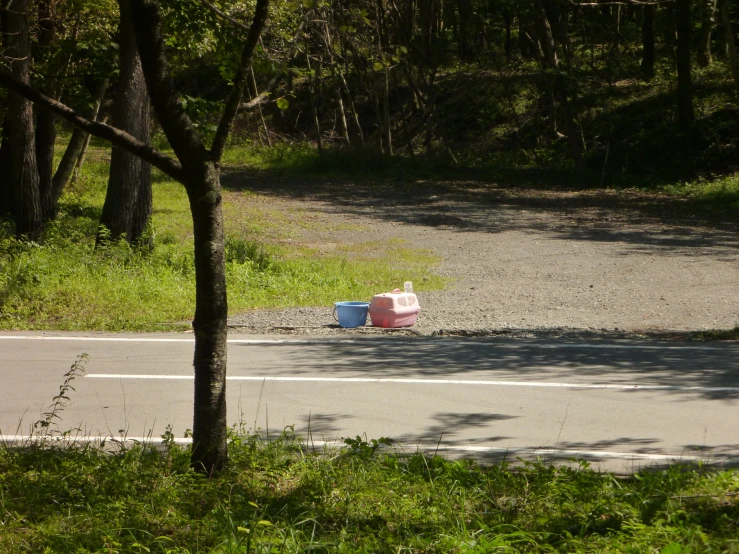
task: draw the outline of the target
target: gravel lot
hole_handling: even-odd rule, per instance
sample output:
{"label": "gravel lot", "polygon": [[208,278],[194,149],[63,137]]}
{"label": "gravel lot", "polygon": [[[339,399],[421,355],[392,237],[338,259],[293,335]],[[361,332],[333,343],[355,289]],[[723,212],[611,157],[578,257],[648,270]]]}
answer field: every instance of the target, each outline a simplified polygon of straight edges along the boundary
{"label": "gravel lot", "polygon": [[[422,311],[418,324],[407,332],[418,334],[606,334],[610,335],[733,328],[739,324],[739,241],[735,225],[706,213],[695,215],[683,201],[629,191],[580,192],[533,189],[505,189],[483,183],[414,184],[413,189],[374,184],[351,188],[342,183],[256,184],[255,189],[269,194],[283,210],[299,208],[333,223],[307,232],[301,241],[315,245],[403,238],[411,246],[433,250],[444,260],[435,270],[453,280],[448,290],[423,293],[423,283],[415,283]],[[229,322],[241,332],[280,332],[305,334],[378,333],[379,329],[346,330],[332,328],[331,307],[257,311],[236,315]]]}

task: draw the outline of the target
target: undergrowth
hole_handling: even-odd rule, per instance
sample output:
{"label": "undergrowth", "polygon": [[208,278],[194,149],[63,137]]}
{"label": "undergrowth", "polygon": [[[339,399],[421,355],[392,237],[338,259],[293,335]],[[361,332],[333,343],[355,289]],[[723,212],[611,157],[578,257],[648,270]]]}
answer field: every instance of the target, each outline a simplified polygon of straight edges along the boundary
{"label": "undergrowth", "polygon": [[164,437],[164,449],[143,445],[62,445],[52,442],[0,448],[0,552],[154,552],[159,553],[430,552],[618,552],[671,554],[739,551],[739,472],[712,471],[693,466],[647,471],[625,478],[588,469],[586,461],[574,468],[551,466],[541,463],[486,465],[415,454],[403,457],[388,449],[378,450],[375,446],[389,441],[348,440],[346,449],[314,452],[288,428],[277,440],[269,441],[235,428],[229,442],[230,465],[222,473],[205,478],[189,468],[189,447],[176,444],[170,431]]}

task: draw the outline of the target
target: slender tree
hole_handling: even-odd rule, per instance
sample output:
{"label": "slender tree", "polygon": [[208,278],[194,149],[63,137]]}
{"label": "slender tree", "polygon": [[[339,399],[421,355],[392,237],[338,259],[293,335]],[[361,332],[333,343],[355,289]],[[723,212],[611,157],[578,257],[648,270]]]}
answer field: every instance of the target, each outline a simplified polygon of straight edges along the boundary
{"label": "slender tree", "polygon": [[[40,110],[38,114],[35,132],[35,142],[39,179],[39,188],[42,213],[44,219],[50,219],[54,217],[56,210],[53,198],[53,188],[52,184],[54,167],[54,149],[56,141],[56,117],[53,112],[46,110]],[[57,19],[56,8],[57,0],[40,0],[37,7],[38,21],[38,31],[37,42],[41,57],[46,63],[42,64],[52,73],[63,71],[52,63],[58,50],[57,40]],[[45,77],[41,90],[44,94],[55,99],[59,99],[61,92],[61,80],[55,75],[49,75]]]}
{"label": "slender tree", "polygon": [[[52,179],[52,214],[56,214],[59,199],[71,176],[82,153],[86,142],[89,138],[89,134],[79,128],[75,127],[62,157]],[[108,78],[90,80],[86,89],[90,96],[86,106],[81,112],[82,117],[92,120],[97,120],[103,98],[108,87]]]}
{"label": "slender tree", "polygon": [[535,0],[535,16],[537,23],[537,32],[543,52],[543,67],[556,104],[551,106],[552,110],[550,117],[554,124],[557,118],[556,107],[558,107],[563,129],[569,145],[572,158],[577,166],[582,166],[582,146],[576,130],[576,125],[572,115],[568,97],[567,84],[564,76],[559,66],[557,47],[545,6],[545,0]]}
{"label": "slender tree", "polygon": [[690,0],[676,0],[677,46],[676,60],[678,80],[677,87],[677,95],[678,117],[681,130],[685,132],[689,131],[694,121],[693,98],[691,72],[691,48],[692,24],[690,10]]}
{"label": "slender tree", "polygon": [[739,59],[737,55],[737,51],[734,34],[729,11],[729,0],[720,0],[719,5],[721,19],[724,32],[724,38],[734,81],[737,91],[737,96],[739,99]]}
{"label": "slender tree", "polygon": [[643,80],[650,80],[654,77],[655,51],[654,23],[656,11],[656,5],[652,4],[647,4],[642,7],[643,11],[642,32],[642,49],[641,72]]}
{"label": "slender tree", "polygon": [[698,35],[696,54],[696,60],[698,65],[702,67],[707,67],[712,63],[711,44],[712,33],[715,27],[716,21],[717,0],[703,0],[703,18]]}

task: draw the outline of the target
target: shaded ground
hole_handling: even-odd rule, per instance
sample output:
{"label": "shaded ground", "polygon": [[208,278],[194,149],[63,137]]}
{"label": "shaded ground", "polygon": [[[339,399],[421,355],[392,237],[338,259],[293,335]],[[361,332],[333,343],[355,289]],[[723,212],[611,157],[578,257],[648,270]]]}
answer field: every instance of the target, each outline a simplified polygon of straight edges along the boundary
{"label": "shaded ground", "polygon": [[[444,332],[498,332],[514,329],[540,330],[565,328],[625,332],[733,328],[739,321],[739,238],[729,210],[691,205],[687,200],[635,191],[547,189],[532,185],[507,188],[483,181],[423,181],[386,183],[269,176],[249,176],[248,189],[257,195],[238,194],[246,182],[243,174],[233,173],[224,178],[224,184],[233,190],[235,202],[254,205],[271,197],[270,207],[315,218],[319,223],[288,240],[329,251],[339,244],[403,239],[412,247],[434,250],[443,260],[437,272],[452,279],[447,291],[424,292],[423,283],[415,283],[423,312],[415,331],[425,334]],[[328,308],[246,313],[232,319],[232,323],[256,329],[278,326],[304,326],[303,332],[326,332],[326,328],[312,329],[332,323]]]}

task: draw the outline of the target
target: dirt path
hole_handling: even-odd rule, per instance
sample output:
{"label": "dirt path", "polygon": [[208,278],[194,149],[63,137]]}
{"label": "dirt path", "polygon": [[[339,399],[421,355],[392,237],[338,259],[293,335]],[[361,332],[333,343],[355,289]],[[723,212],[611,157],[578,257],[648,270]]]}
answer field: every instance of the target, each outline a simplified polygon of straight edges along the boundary
{"label": "dirt path", "polygon": [[[279,210],[299,210],[323,221],[301,239],[307,243],[327,246],[349,242],[402,238],[414,247],[431,249],[444,259],[437,272],[454,279],[447,291],[418,293],[423,315],[414,330],[423,333],[471,331],[495,332],[513,329],[540,331],[567,328],[588,331],[627,332],[732,328],[739,324],[739,236],[734,226],[707,212],[697,214],[682,201],[634,192],[581,192],[532,189],[504,189],[482,183],[415,183],[411,186],[397,185],[329,183],[257,183],[254,189],[278,198]],[[261,328],[268,326],[315,326],[331,321],[328,308],[245,313],[232,319],[233,323]]]}

